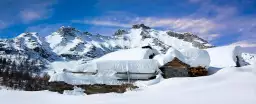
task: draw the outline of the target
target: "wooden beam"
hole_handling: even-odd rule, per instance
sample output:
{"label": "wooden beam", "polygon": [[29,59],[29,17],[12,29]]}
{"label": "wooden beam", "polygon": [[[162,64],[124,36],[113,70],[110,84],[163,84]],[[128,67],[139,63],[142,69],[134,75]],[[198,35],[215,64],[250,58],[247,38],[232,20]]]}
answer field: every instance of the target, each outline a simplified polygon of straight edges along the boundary
{"label": "wooden beam", "polygon": [[97,69],[96,72],[75,72],[65,69],[63,69],[63,72],[71,73],[76,74],[88,74],[95,75],[99,72],[98,71]]}

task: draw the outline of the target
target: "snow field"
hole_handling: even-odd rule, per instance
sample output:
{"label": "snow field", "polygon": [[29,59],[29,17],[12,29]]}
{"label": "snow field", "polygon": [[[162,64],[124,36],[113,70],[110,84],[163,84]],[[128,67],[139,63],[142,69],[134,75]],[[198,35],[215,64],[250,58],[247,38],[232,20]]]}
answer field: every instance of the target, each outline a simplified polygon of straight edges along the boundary
{"label": "snow field", "polygon": [[[21,91],[4,90],[0,90],[0,100],[6,104],[54,104],[58,103],[67,104],[73,103],[78,104],[90,103],[91,104],[132,104],[139,104],[143,103],[152,104],[163,103],[188,104],[252,104],[256,104],[256,75],[255,71],[256,67],[251,65],[239,68],[231,67],[222,69],[218,72],[213,75],[204,77],[200,77],[190,78],[192,77],[184,78],[179,78],[163,79],[159,82],[160,78],[156,78],[159,80],[152,81],[158,84],[142,81],[138,83],[142,86],[140,89],[133,91],[129,91],[123,94],[110,93],[106,94],[84,95],[80,96],[68,95],[63,95],[46,91],[31,92]],[[33,99],[27,99],[31,97]]]}

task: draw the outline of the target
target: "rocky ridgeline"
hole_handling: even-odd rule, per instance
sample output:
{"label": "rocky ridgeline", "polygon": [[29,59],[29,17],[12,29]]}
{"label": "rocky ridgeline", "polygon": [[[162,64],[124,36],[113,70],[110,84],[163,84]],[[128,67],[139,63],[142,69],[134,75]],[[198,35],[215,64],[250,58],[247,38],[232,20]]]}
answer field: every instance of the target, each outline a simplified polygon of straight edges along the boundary
{"label": "rocky ridgeline", "polygon": [[75,33],[75,32],[79,32],[79,31],[72,27],[66,27],[62,26],[61,28],[57,30],[58,33],[63,36],[76,36]]}
{"label": "rocky ridgeline", "polygon": [[185,41],[192,43],[194,47],[197,47],[201,49],[211,48],[215,46],[209,45],[209,43],[207,41],[199,37],[198,36],[191,33],[176,33],[172,31],[168,31],[167,34],[171,36],[182,40]]}
{"label": "rocky ridgeline", "polygon": [[133,25],[132,28],[135,29],[141,29],[139,28],[144,29],[152,29],[150,27],[146,26],[143,24],[135,24],[137,25]]}

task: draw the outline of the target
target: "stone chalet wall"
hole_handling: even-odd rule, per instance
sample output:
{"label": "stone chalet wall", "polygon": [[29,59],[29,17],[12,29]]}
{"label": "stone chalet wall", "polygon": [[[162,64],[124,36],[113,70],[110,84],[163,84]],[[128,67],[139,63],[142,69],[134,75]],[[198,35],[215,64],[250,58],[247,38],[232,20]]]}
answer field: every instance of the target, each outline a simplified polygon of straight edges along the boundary
{"label": "stone chalet wall", "polygon": [[179,60],[178,58],[174,58],[174,60],[166,64],[162,67],[160,69],[163,73],[163,77],[165,78],[180,77],[187,77],[189,76],[188,71],[189,65],[186,64]]}
{"label": "stone chalet wall", "polygon": [[181,77],[193,77],[204,76],[208,75],[208,72],[206,68],[204,67],[199,66],[197,67],[191,67],[185,63],[184,63],[177,58],[173,58],[175,59],[170,62],[166,64],[162,67],[159,69],[164,73],[162,74],[164,78]]}

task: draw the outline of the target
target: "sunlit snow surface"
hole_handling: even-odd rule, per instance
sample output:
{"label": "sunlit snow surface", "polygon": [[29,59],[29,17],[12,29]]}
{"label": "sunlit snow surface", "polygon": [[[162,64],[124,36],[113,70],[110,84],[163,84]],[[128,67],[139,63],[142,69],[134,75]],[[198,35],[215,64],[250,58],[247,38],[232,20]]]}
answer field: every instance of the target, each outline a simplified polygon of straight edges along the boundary
{"label": "sunlit snow surface", "polygon": [[78,94],[67,95],[63,95],[51,92],[46,91],[32,92],[20,91],[4,90],[0,90],[0,99],[1,103],[6,104],[55,104],[59,103],[64,104],[118,104],[156,104],[163,103],[186,104],[249,104],[256,104],[256,66],[251,65],[239,68],[231,67],[222,69],[218,72],[212,75],[204,77],[188,78],[184,78],[158,79],[150,83],[142,82],[138,82],[142,87],[135,91],[129,91],[123,94],[110,93],[106,94],[85,95],[73,96]]}

